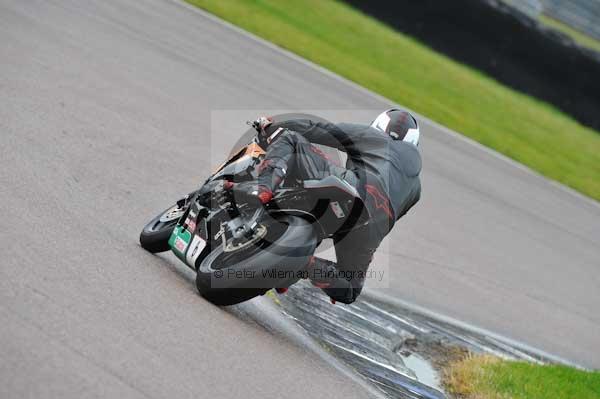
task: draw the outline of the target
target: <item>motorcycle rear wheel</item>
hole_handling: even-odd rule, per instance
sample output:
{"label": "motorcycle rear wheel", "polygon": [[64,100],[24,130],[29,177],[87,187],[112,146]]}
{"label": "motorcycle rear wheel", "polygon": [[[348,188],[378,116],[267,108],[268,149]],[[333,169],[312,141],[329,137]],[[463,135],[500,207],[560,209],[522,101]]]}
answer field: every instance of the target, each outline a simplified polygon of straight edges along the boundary
{"label": "motorcycle rear wheel", "polygon": [[317,247],[317,239],[313,226],[307,221],[299,217],[286,215],[276,217],[267,228],[267,235],[262,240],[255,244],[251,248],[233,252],[225,252],[221,246],[216,247],[205,257],[197,268],[196,285],[200,295],[215,305],[228,306],[243,302],[263,294],[272,288],[288,286],[294,283],[299,279],[295,277],[305,267]]}

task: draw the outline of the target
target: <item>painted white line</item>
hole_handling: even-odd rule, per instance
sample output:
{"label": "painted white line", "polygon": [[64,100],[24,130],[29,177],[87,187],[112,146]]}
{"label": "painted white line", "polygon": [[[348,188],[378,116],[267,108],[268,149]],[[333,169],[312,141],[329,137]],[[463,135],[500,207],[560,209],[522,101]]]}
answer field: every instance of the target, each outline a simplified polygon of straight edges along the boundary
{"label": "painted white line", "polygon": [[521,170],[537,177],[556,188],[568,193],[592,206],[600,208],[600,203],[591,198],[584,195],[567,186],[546,177],[526,166],[468,137],[454,131],[416,112],[362,86],[314,63],[297,55],[247,31],[204,10],[180,0],[168,0],[185,8],[229,29],[282,55],[330,77],[351,87],[360,92],[385,104],[382,108],[390,106],[397,106],[408,110],[415,115],[421,120],[425,121],[449,136],[469,144],[496,158],[500,159]]}
{"label": "painted white line", "polygon": [[468,323],[433,311],[410,302],[394,297],[388,295],[377,290],[365,288],[361,295],[382,302],[408,310],[456,327],[462,329],[473,332],[475,334],[487,337],[513,348],[550,360],[552,362],[563,364],[585,370],[588,370],[581,365],[561,357],[549,353],[524,343],[473,325]]}
{"label": "painted white line", "polygon": [[374,399],[387,399],[386,395],[353,368],[325,349],[315,340],[297,323],[283,313],[281,307],[275,304],[273,298],[264,296],[257,298],[250,302],[247,302],[237,305],[230,310],[234,314],[238,309],[247,314],[253,320],[269,330],[283,335],[299,348],[310,351],[334,368],[344,376],[363,388],[368,395],[367,397]]}

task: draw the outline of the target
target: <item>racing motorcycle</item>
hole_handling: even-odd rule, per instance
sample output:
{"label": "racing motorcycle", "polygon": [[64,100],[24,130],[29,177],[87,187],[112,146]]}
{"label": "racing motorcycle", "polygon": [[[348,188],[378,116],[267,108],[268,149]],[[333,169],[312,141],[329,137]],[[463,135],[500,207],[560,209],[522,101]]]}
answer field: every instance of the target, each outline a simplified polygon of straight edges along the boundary
{"label": "racing motorcycle", "polygon": [[140,245],[151,253],[171,251],[189,267],[196,271],[196,285],[200,295],[216,305],[225,306],[236,304],[263,294],[274,288],[285,289],[303,277],[303,271],[318,246],[324,239],[342,235],[367,222],[368,216],[362,200],[354,187],[342,179],[332,176],[319,180],[298,180],[290,170],[270,202],[264,205],[260,204],[254,196],[247,195],[249,187],[256,185],[259,167],[265,155],[265,143],[260,137],[258,125],[254,124],[249,142],[236,151],[205,181],[202,187],[180,199],[173,205],[152,219],[143,229],[140,235]]}

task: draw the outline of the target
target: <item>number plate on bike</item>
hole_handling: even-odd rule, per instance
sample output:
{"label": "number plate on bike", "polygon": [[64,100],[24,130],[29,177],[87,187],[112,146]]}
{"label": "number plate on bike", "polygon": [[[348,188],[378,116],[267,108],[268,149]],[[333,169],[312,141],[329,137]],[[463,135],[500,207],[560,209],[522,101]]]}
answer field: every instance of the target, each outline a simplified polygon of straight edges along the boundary
{"label": "number plate on bike", "polygon": [[190,266],[195,269],[195,263],[202,251],[206,246],[206,242],[203,238],[196,234],[193,238],[191,243],[188,248],[186,256],[186,263]]}

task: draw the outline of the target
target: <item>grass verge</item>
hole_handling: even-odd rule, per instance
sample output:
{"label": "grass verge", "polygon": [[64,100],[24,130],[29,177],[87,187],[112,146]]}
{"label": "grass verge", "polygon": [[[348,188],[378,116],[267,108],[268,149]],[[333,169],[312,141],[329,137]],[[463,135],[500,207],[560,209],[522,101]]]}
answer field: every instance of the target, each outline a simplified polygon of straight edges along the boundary
{"label": "grass verge", "polygon": [[542,23],[549,27],[556,29],[571,37],[574,41],[582,46],[598,51],[600,51],[600,40],[598,40],[581,32],[580,32],[564,23],[545,15],[541,15],[539,19]]}
{"label": "grass verge", "polygon": [[508,88],[477,71],[454,61],[432,50],[415,40],[392,29],[345,4],[334,0],[298,0],[291,2],[276,0],[187,0],[187,1],[299,55],[472,138],[528,166],[544,175],[561,182],[600,201],[600,134],[584,126],[547,104]]}
{"label": "grass verge", "polygon": [[600,398],[600,372],[590,372],[559,365],[539,365],[523,362],[501,360],[495,357],[484,355],[474,355],[453,363],[446,369],[443,382],[448,392],[455,397],[466,399],[593,399]]}

